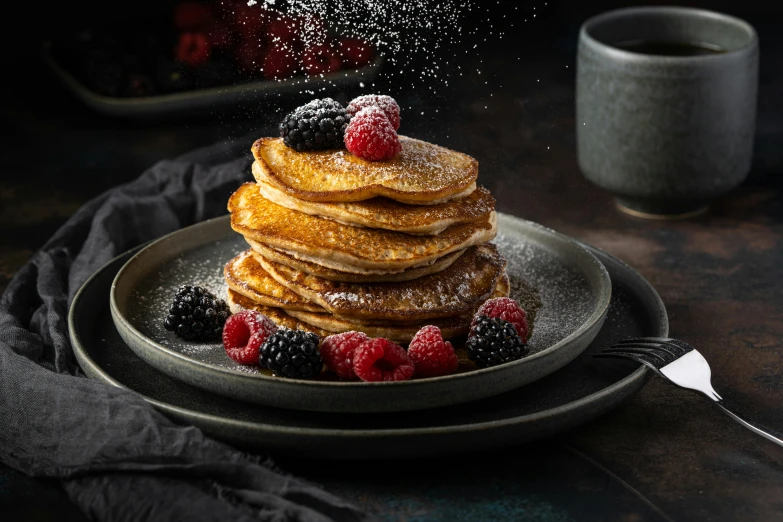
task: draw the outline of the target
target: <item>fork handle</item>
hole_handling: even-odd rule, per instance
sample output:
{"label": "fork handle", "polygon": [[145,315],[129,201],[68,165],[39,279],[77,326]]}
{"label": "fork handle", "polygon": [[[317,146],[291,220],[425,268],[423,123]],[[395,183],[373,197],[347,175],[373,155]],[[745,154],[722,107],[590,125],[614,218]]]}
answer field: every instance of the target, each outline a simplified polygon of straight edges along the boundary
{"label": "fork handle", "polygon": [[745,416],[733,409],[729,409],[723,399],[717,399],[710,397],[721,410],[737,422],[755,433],[783,447],[783,435],[778,434],[768,428],[762,429],[753,424],[746,419]]}

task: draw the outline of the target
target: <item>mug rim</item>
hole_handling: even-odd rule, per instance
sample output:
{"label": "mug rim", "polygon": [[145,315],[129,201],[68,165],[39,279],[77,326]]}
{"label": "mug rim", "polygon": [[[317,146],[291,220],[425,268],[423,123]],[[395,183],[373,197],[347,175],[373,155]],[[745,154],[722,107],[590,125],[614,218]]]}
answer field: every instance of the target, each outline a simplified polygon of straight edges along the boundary
{"label": "mug rim", "polygon": [[[630,61],[647,62],[651,60],[673,63],[684,63],[708,60],[723,59],[729,56],[746,53],[756,48],[758,44],[758,37],[755,29],[750,23],[738,17],[719,12],[701,8],[674,6],[641,6],[639,7],[628,7],[610,10],[590,17],[581,26],[579,36],[581,41],[590,45],[602,51],[611,53],[619,58]],[[690,56],[675,56],[640,53],[623,49],[597,39],[589,32],[599,24],[628,15],[639,14],[659,14],[661,13],[684,14],[704,17],[736,25],[748,33],[749,41],[741,47],[714,54]]]}

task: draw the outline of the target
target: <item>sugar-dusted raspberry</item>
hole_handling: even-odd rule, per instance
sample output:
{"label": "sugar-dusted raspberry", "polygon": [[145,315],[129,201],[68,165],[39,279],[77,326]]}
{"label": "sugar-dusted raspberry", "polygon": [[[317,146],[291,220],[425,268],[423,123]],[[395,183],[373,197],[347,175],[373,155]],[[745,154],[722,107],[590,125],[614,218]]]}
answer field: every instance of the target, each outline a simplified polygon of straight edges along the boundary
{"label": "sugar-dusted raspberry", "polygon": [[397,134],[389,120],[381,109],[371,106],[360,110],[351,120],[346,130],[344,139],[346,147],[350,152],[357,156],[370,161],[390,160],[401,151],[401,144]]}
{"label": "sugar-dusted raspberry", "polygon": [[241,364],[250,365],[259,363],[259,350],[265,340],[277,331],[277,326],[271,319],[258,312],[245,310],[228,318],[223,329],[222,339],[227,355],[233,360]]}
{"label": "sugar-dusted raspberry", "polygon": [[327,368],[335,373],[342,379],[356,380],[358,378],[354,371],[353,364],[354,352],[358,346],[370,339],[362,332],[351,331],[329,336],[322,340],[320,348],[322,358]]}
{"label": "sugar-dusted raspberry", "polygon": [[357,97],[350,102],[346,109],[348,113],[351,117],[355,116],[361,109],[368,107],[377,107],[382,110],[389,120],[395,131],[399,129],[400,125],[400,108],[396,101],[391,96],[370,94]]}
{"label": "sugar-dusted raspberry", "polygon": [[497,317],[507,321],[513,324],[522,342],[526,344],[528,336],[529,329],[525,312],[515,300],[507,297],[491,299],[481,305],[473,319],[471,327],[475,325],[479,316]]}
{"label": "sugar-dusted raspberry", "polygon": [[411,378],[414,372],[414,365],[403,348],[389,340],[382,338],[367,340],[355,349],[353,358],[354,372],[361,379],[365,381],[392,381],[407,380]]}
{"label": "sugar-dusted raspberry", "polygon": [[432,377],[452,374],[457,370],[459,363],[457,356],[451,343],[443,339],[440,329],[432,324],[420,329],[413,338],[408,348],[408,356],[414,363],[416,377]]}

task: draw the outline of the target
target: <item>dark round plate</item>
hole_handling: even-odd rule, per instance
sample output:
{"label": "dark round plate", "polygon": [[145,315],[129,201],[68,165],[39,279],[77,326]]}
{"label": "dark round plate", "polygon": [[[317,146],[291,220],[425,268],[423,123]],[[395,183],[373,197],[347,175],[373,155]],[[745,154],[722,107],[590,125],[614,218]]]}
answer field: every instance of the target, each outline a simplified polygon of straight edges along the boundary
{"label": "dark round plate", "polygon": [[440,377],[392,382],[348,382],[278,378],[260,372],[257,367],[238,365],[227,356],[221,343],[198,343],[182,341],[162,326],[176,288],[184,283],[205,285],[221,297],[227,293],[222,269],[227,261],[248,246],[243,237],[231,230],[227,216],[186,228],[155,241],[132,257],[118,273],[111,289],[110,307],[115,324],[123,339],[137,355],[159,370],[186,383],[224,396],[270,406],[302,410],[352,413],[405,411],[452,405],[493,396],[532,382],[558,369],[579,355],[598,333],[605,318],[611,295],[611,281],[603,265],[590,253],[571,239],[534,223],[499,214],[497,245],[508,261],[507,268],[514,298],[539,302],[529,343],[530,355],[520,360],[494,367]]}
{"label": "dark round plate", "polygon": [[69,316],[70,337],[79,363],[89,377],[133,390],[175,420],[198,427],[210,435],[244,448],[323,458],[388,458],[462,451],[491,446],[523,442],[556,433],[590,420],[608,411],[639,390],[649,374],[645,368],[629,362],[592,358],[593,351],[620,339],[641,336],[668,336],[668,321],[666,311],[657,293],[637,272],[610,255],[591,248],[591,252],[605,265],[612,279],[613,292],[607,320],[591,346],[575,360],[553,373],[524,387],[491,398],[460,405],[422,411],[376,414],[348,414],[305,412],[261,406],[219,396],[185,384],[153,368],[133,353],[118,334],[106,305],[111,284],[117,272],[136,251],[129,252],[110,262],[87,281],[73,301]]}

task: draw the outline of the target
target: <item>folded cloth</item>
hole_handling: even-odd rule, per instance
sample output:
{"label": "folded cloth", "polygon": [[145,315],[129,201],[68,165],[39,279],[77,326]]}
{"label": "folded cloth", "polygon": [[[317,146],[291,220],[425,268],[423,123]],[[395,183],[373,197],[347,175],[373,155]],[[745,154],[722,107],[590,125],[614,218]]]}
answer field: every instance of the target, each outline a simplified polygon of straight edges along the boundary
{"label": "folded cloth", "polygon": [[72,500],[93,520],[282,521],[360,521],[372,519],[355,507],[317,487],[276,470],[271,463],[211,439],[195,428],[174,424],[136,394],[85,378],[78,367],[69,341],[66,320],[69,304],[81,284],[96,270],[117,255],[137,245],[193,223],[225,213],[228,197],[250,174],[249,143],[236,142],[213,146],[174,160],[156,164],[135,181],[106,192],[84,205],[13,278],[0,300],[0,461],[30,476],[59,479]]}

